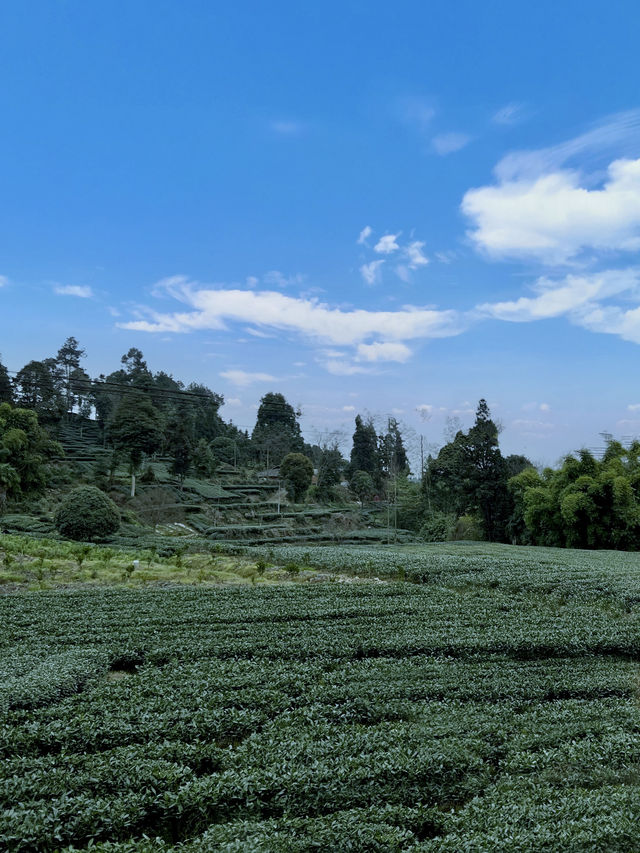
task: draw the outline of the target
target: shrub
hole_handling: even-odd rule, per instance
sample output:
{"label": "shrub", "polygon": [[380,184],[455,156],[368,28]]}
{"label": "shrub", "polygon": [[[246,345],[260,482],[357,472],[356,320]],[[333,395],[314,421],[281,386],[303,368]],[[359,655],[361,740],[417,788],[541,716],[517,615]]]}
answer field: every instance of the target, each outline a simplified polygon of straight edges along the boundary
{"label": "shrub", "polygon": [[56,512],[55,519],[56,529],[66,538],[81,541],[89,541],[102,539],[118,530],[120,526],[120,513],[113,501],[97,488],[93,486],[82,486],[69,493]]}
{"label": "shrub", "polygon": [[431,542],[439,542],[453,539],[457,520],[455,515],[435,511],[427,515],[421,528],[419,535],[424,541]]}

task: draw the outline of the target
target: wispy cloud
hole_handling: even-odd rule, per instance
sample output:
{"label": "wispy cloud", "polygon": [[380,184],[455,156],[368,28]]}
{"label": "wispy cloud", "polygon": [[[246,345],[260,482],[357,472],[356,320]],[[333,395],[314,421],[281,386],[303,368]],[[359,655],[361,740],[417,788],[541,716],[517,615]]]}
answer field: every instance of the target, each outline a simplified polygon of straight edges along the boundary
{"label": "wispy cloud", "polygon": [[240,322],[262,329],[273,329],[295,332],[316,341],[341,346],[356,346],[361,343],[370,343],[372,338],[384,341],[404,341],[414,339],[440,338],[460,334],[467,325],[467,319],[455,310],[443,310],[409,305],[394,311],[380,311],[360,309],[348,310],[331,306],[312,298],[292,297],[276,291],[256,291],[216,288],[189,281],[184,277],[172,277],[167,284],[158,283],[158,287],[186,306],[187,310],[168,313],[161,313],[148,308],[139,308],[140,319],[118,324],[122,328],[151,332],[189,332],[198,330],[225,329],[228,321]]}
{"label": "wispy cloud", "polygon": [[391,361],[400,362],[406,362],[411,355],[411,350],[405,344],[398,342],[382,342],[378,341],[371,344],[359,344],[357,348],[357,360],[369,362]]}
{"label": "wispy cloud", "polygon": [[305,129],[305,124],[299,120],[289,119],[277,119],[271,121],[269,127],[276,134],[284,136],[299,136]]}
{"label": "wispy cloud", "polygon": [[425,241],[413,241],[404,248],[404,252],[408,260],[408,265],[410,269],[416,269],[422,266],[426,266],[429,262],[429,261],[422,251],[425,245]]}
{"label": "wispy cloud", "polygon": [[360,268],[361,274],[365,282],[369,285],[373,285],[380,279],[381,266],[385,263],[384,259],[373,261],[367,264],[363,264]]}
{"label": "wispy cloud", "polygon": [[58,285],[54,287],[54,292],[59,295],[70,296],[81,298],[91,298],[93,294],[91,287],[87,286],[65,285]]}
{"label": "wispy cloud", "polygon": [[288,276],[277,270],[273,270],[266,273],[263,278],[265,284],[278,287],[284,289],[288,287],[302,285],[305,281],[305,276],[300,273]]}
{"label": "wispy cloud", "polygon": [[8,285],[9,284],[9,280],[6,276],[2,275],[0,275],[0,288]]}
{"label": "wispy cloud", "polygon": [[612,270],[584,275],[570,275],[558,280],[544,277],[537,280],[532,288],[535,294],[531,297],[521,297],[515,300],[479,305],[477,310],[482,314],[498,319],[514,322],[529,322],[533,320],[548,319],[570,314],[574,321],[582,325],[589,321],[601,301],[625,293],[637,293],[640,288],[640,270],[635,268],[621,270]]}
{"label": "wispy cloud", "polygon": [[383,254],[388,255],[400,249],[396,239],[400,236],[398,232],[397,234],[387,234],[382,236],[378,241],[374,247],[374,251],[379,254]]}
{"label": "wispy cloud", "polygon": [[505,105],[496,111],[492,117],[492,121],[499,125],[513,125],[519,123],[524,117],[524,104],[516,102],[512,102]]}
{"label": "wispy cloud", "polygon": [[370,373],[371,369],[353,363],[345,359],[330,359],[318,362],[331,374],[338,376],[349,376]]}
{"label": "wispy cloud", "polygon": [[640,109],[635,109],[608,116],[591,126],[587,131],[561,143],[539,149],[514,151],[502,158],[495,168],[496,178],[501,182],[527,179],[532,180],[542,175],[554,172],[566,166],[576,165],[577,158],[581,158],[579,166],[583,169],[601,165],[603,157],[628,158],[637,158],[640,144]]}
{"label": "wispy cloud", "polygon": [[277,381],[276,377],[268,373],[256,372],[250,372],[237,369],[221,372],[219,375],[233,384],[242,387],[246,387],[252,384]]}
{"label": "wispy cloud", "polygon": [[432,99],[420,96],[406,96],[399,99],[397,103],[397,111],[401,119],[408,124],[413,125],[423,132],[428,128],[436,113]]}
{"label": "wispy cloud", "polygon": [[432,140],[431,144],[433,149],[438,155],[443,156],[456,152],[468,145],[472,138],[468,134],[457,132],[448,132],[436,135]]}
{"label": "wispy cloud", "polygon": [[367,225],[362,229],[356,242],[360,245],[367,245],[367,240],[372,233],[373,233],[373,229]]}

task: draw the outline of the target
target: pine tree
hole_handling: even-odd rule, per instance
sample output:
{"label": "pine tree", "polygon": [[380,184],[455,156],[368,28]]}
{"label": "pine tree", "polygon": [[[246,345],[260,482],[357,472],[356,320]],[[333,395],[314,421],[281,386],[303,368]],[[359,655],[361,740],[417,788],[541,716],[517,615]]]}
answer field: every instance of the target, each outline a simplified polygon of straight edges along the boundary
{"label": "pine tree", "polygon": [[355,421],[355,428],[349,466],[349,478],[353,478],[357,471],[363,471],[370,476],[376,488],[380,486],[381,476],[381,469],[378,448],[378,440],[372,418],[363,423],[361,416],[357,415]]}

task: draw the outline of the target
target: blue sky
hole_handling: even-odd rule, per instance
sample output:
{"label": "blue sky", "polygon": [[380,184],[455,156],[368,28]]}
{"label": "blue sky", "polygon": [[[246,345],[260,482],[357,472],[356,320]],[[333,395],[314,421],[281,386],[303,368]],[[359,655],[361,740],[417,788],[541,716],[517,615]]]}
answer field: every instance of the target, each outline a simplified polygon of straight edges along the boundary
{"label": "blue sky", "polygon": [[205,383],[225,395],[224,416],[251,428],[260,396],[275,389],[302,408],[304,432],[310,441],[335,428],[352,434],[354,413],[393,414],[429,443],[440,444],[448,417],[470,424],[477,401],[484,396],[503,426],[502,447],[549,464],[575,447],[600,445],[602,429],[620,436],[640,434],[640,392],[636,367],[640,337],[640,100],[637,84],[640,10],[634,2],[397,2],[251,3],[172,2],[5,2],[0,6],[0,354],[10,370],[53,354],[69,334],[87,349],[86,369],[110,373],[130,346],[142,349],[152,369]]}

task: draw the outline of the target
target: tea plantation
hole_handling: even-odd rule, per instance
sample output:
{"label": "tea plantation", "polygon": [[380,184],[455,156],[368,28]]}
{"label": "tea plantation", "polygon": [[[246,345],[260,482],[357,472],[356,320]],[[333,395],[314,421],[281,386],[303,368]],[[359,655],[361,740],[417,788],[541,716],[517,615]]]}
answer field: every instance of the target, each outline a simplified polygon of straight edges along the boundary
{"label": "tea plantation", "polygon": [[[169,584],[164,587],[86,584],[0,596],[0,797],[0,848],[14,851],[304,851],[628,851],[640,849],[640,705],[640,557],[631,554],[454,544],[391,548],[275,548],[267,555],[246,548],[245,558],[321,568],[325,582],[228,585]],[[362,582],[331,582],[335,572],[360,576]]]}

